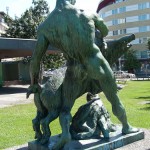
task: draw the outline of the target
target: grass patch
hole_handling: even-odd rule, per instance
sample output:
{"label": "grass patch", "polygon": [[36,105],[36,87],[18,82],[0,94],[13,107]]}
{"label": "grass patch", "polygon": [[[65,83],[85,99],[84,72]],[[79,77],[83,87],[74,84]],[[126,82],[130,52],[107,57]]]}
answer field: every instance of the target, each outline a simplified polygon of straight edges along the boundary
{"label": "grass patch", "polygon": [[[0,108],[0,150],[6,148],[14,146],[23,144],[28,142],[34,140],[34,132],[32,128],[32,119],[35,117],[36,113],[36,108],[34,104],[28,104],[24,105],[19,105],[11,107],[4,108]],[[50,128],[51,126],[52,135],[58,134],[61,133],[61,129],[59,123],[59,119],[57,119],[51,123]],[[86,103],[85,96],[82,96],[81,98],[77,100],[72,110],[72,116],[76,112],[79,106]]]}
{"label": "grass patch", "polygon": [[31,105],[23,105],[11,107],[0,109],[0,140],[0,149],[1,149],[15,145],[17,145],[25,143],[28,139],[31,140],[33,135],[32,135],[33,133],[31,123],[31,121],[34,116],[35,112],[34,106],[33,104]]}
{"label": "grass patch", "polygon": [[[150,81],[128,81],[126,85],[122,90],[118,92],[118,94],[126,110],[127,115],[129,123],[133,126],[139,127],[142,128],[149,128],[150,130],[150,121],[149,123],[150,117]],[[101,97],[104,104],[107,108],[111,115],[112,121],[116,123],[120,123],[119,122],[116,117],[112,114],[111,107],[110,103],[107,101],[103,93],[101,93],[100,96]]]}
{"label": "grass patch", "polygon": [[[11,107],[5,108],[0,109],[0,149],[3,149],[9,147],[26,143],[34,139],[34,133],[32,129],[32,125],[31,120],[35,117],[36,111],[34,104],[27,104],[25,105],[19,105]],[[131,81],[126,83],[126,85],[118,94],[120,98],[126,109],[128,119],[131,125],[142,128],[149,128],[150,130],[150,122],[149,124],[150,116],[150,81]],[[112,113],[111,110],[111,106],[109,102],[106,99],[103,93],[101,93],[100,96],[111,115],[112,121],[115,123],[120,123]],[[58,119],[51,123],[50,128],[51,126],[52,135],[59,134],[61,131]],[[72,110],[72,116],[82,104],[86,103],[85,96],[84,94],[83,96],[78,99],[75,104]]]}

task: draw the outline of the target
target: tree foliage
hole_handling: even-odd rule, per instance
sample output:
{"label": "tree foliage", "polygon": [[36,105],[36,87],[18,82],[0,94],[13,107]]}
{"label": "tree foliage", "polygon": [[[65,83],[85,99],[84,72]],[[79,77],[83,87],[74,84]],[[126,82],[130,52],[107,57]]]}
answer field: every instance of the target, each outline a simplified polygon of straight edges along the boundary
{"label": "tree foliage", "polygon": [[[49,8],[48,3],[44,0],[33,0],[32,2],[32,6],[23,13],[20,18],[16,18],[13,20],[12,21],[10,25],[8,18],[6,18],[6,22],[9,26],[9,29],[7,29],[5,34],[1,36],[6,37],[17,38],[32,39],[37,38],[37,29],[40,23],[42,23],[45,19],[49,12]],[[62,54],[49,54],[51,55],[46,55],[44,56],[42,61],[44,64],[45,70],[49,68],[57,68],[63,64],[64,62],[64,58]],[[29,61],[29,57],[25,58],[24,57],[24,62],[25,62]]]}
{"label": "tree foliage", "polygon": [[150,38],[147,43],[148,48],[150,51]]}
{"label": "tree foliage", "polygon": [[135,51],[133,50],[129,50],[125,55],[125,61],[124,66],[124,70],[128,70],[128,72],[130,72],[134,73],[135,68],[136,69],[138,69],[142,66],[141,65],[139,61],[136,57],[135,55]]}
{"label": "tree foliage", "polygon": [[52,69],[58,68],[65,64],[65,60],[66,62],[65,58],[64,58],[62,53],[59,53],[55,54],[49,54],[51,55],[48,54],[44,55],[43,60],[42,58],[43,65],[45,69],[51,68]]}
{"label": "tree foliage", "polygon": [[[36,38],[37,27],[38,27],[41,22],[43,22],[43,21],[49,12],[48,3],[46,1],[42,0],[33,0],[32,2],[33,6],[32,6],[23,13],[20,18],[17,18],[17,17],[13,20],[9,26],[9,29],[6,30],[6,34],[2,35],[6,37],[19,38],[23,38],[27,39]],[[8,23],[7,19],[6,22]]]}

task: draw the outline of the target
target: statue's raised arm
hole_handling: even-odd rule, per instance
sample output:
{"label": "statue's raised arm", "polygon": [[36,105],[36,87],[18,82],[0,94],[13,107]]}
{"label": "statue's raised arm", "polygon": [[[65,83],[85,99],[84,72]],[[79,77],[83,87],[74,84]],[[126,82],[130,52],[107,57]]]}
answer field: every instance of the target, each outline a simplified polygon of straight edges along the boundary
{"label": "statue's raised arm", "polygon": [[97,14],[93,14],[93,19],[95,24],[95,28],[99,30],[101,32],[102,36],[102,37],[106,37],[108,35],[108,31],[109,31],[107,27],[104,23],[103,19],[98,16]]}
{"label": "statue's raised arm", "polygon": [[40,64],[42,58],[46,51],[49,44],[48,39],[47,41],[44,35],[40,34],[38,37],[35,49],[30,62],[30,74],[31,84],[29,88],[28,89],[27,94],[27,98],[29,97],[31,93],[33,93],[40,92],[41,90],[41,89],[38,83],[39,76]]}

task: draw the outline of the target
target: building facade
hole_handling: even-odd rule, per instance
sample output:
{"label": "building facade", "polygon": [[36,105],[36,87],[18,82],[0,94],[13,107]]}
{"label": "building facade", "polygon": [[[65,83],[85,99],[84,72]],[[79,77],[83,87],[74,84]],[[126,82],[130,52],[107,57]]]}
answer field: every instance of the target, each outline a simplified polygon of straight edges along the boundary
{"label": "building facade", "polygon": [[8,27],[6,23],[5,24],[4,19],[5,13],[4,12],[0,12],[0,37],[2,33],[3,34],[4,34],[6,29],[8,29]]}
{"label": "building facade", "polygon": [[138,71],[145,73],[150,73],[150,52],[148,49],[147,43],[150,38],[150,0],[134,0],[136,1],[130,0],[103,0],[99,5],[97,11],[98,13],[104,20],[109,29],[109,33],[106,39],[116,39],[129,34],[134,33],[136,38],[132,43],[133,44],[132,49],[136,50],[136,56],[140,61],[142,64],[141,69]]}

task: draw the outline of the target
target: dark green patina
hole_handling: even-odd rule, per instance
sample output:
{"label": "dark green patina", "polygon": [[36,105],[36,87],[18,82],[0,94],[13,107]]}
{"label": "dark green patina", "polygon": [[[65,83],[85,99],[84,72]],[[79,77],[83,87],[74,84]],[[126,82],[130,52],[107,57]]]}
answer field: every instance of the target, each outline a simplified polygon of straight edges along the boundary
{"label": "dark green patina", "polygon": [[[76,99],[77,98],[86,92],[90,92],[94,94],[103,91],[109,101],[112,105],[113,112],[121,122],[123,126],[122,133],[126,134],[134,132],[137,132],[137,129],[133,128],[128,124],[125,110],[117,95],[117,88],[114,76],[110,66],[106,59],[110,61],[109,56],[114,57],[116,48],[121,49],[120,45],[123,40],[124,49],[128,49],[126,44],[132,40],[133,40],[134,35],[121,39],[118,41],[111,42],[107,43],[111,45],[111,49],[105,52],[104,50],[103,41],[103,37],[107,36],[108,30],[102,19],[101,19],[95,14],[89,14],[88,12],[82,11],[74,7],[75,0],[57,0],[55,9],[51,13],[48,17],[40,26],[38,30],[38,38],[35,50],[32,57],[31,64],[30,74],[31,78],[31,85],[28,90],[27,97],[32,93],[35,93],[35,103],[38,109],[37,116],[33,121],[33,126],[36,133],[36,137],[42,144],[47,143],[50,135],[49,123],[59,116],[60,124],[62,128],[62,132],[61,137],[58,143],[54,145],[53,149],[60,149],[67,142],[71,139],[70,130],[69,132],[70,126],[71,116],[70,112],[73,105]],[[42,90],[38,83],[38,78],[40,63],[42,57],[46,51],[49,44],[61,50],[63,53],[67,61],[67,68],[65,76],[62,83],[56,84],[50,93],[48,86],[44,90],[44,95]],[[101,42],[95,44],[95,31],[98,30]],[[42,125],[42,129],[43,133],[41,133],[40,128],[40,124]],[[110,62],[114,61],[113,57]],[[117,42],[120,43],[116,46]],[[107,53],[103,55],[103,57],[102,53]],[[99,50],[98,45],[100,48]]]}
{"label": "dark green patina", "polygon": [[102,133],[105,140],[108,140],[110,136],[109,135],[110,132],[112,132],[116,131],[116,126],[111,122],[109,113],[108,112],[104,106],[98,95],[99,94],[92,95],[94,94],[88,93],[87,96],[87,103],[81,106],[73,117],[72,120],[72,122],[70,128],[72,139],[79,140],[83,140],[93,138],[102,138]]}

